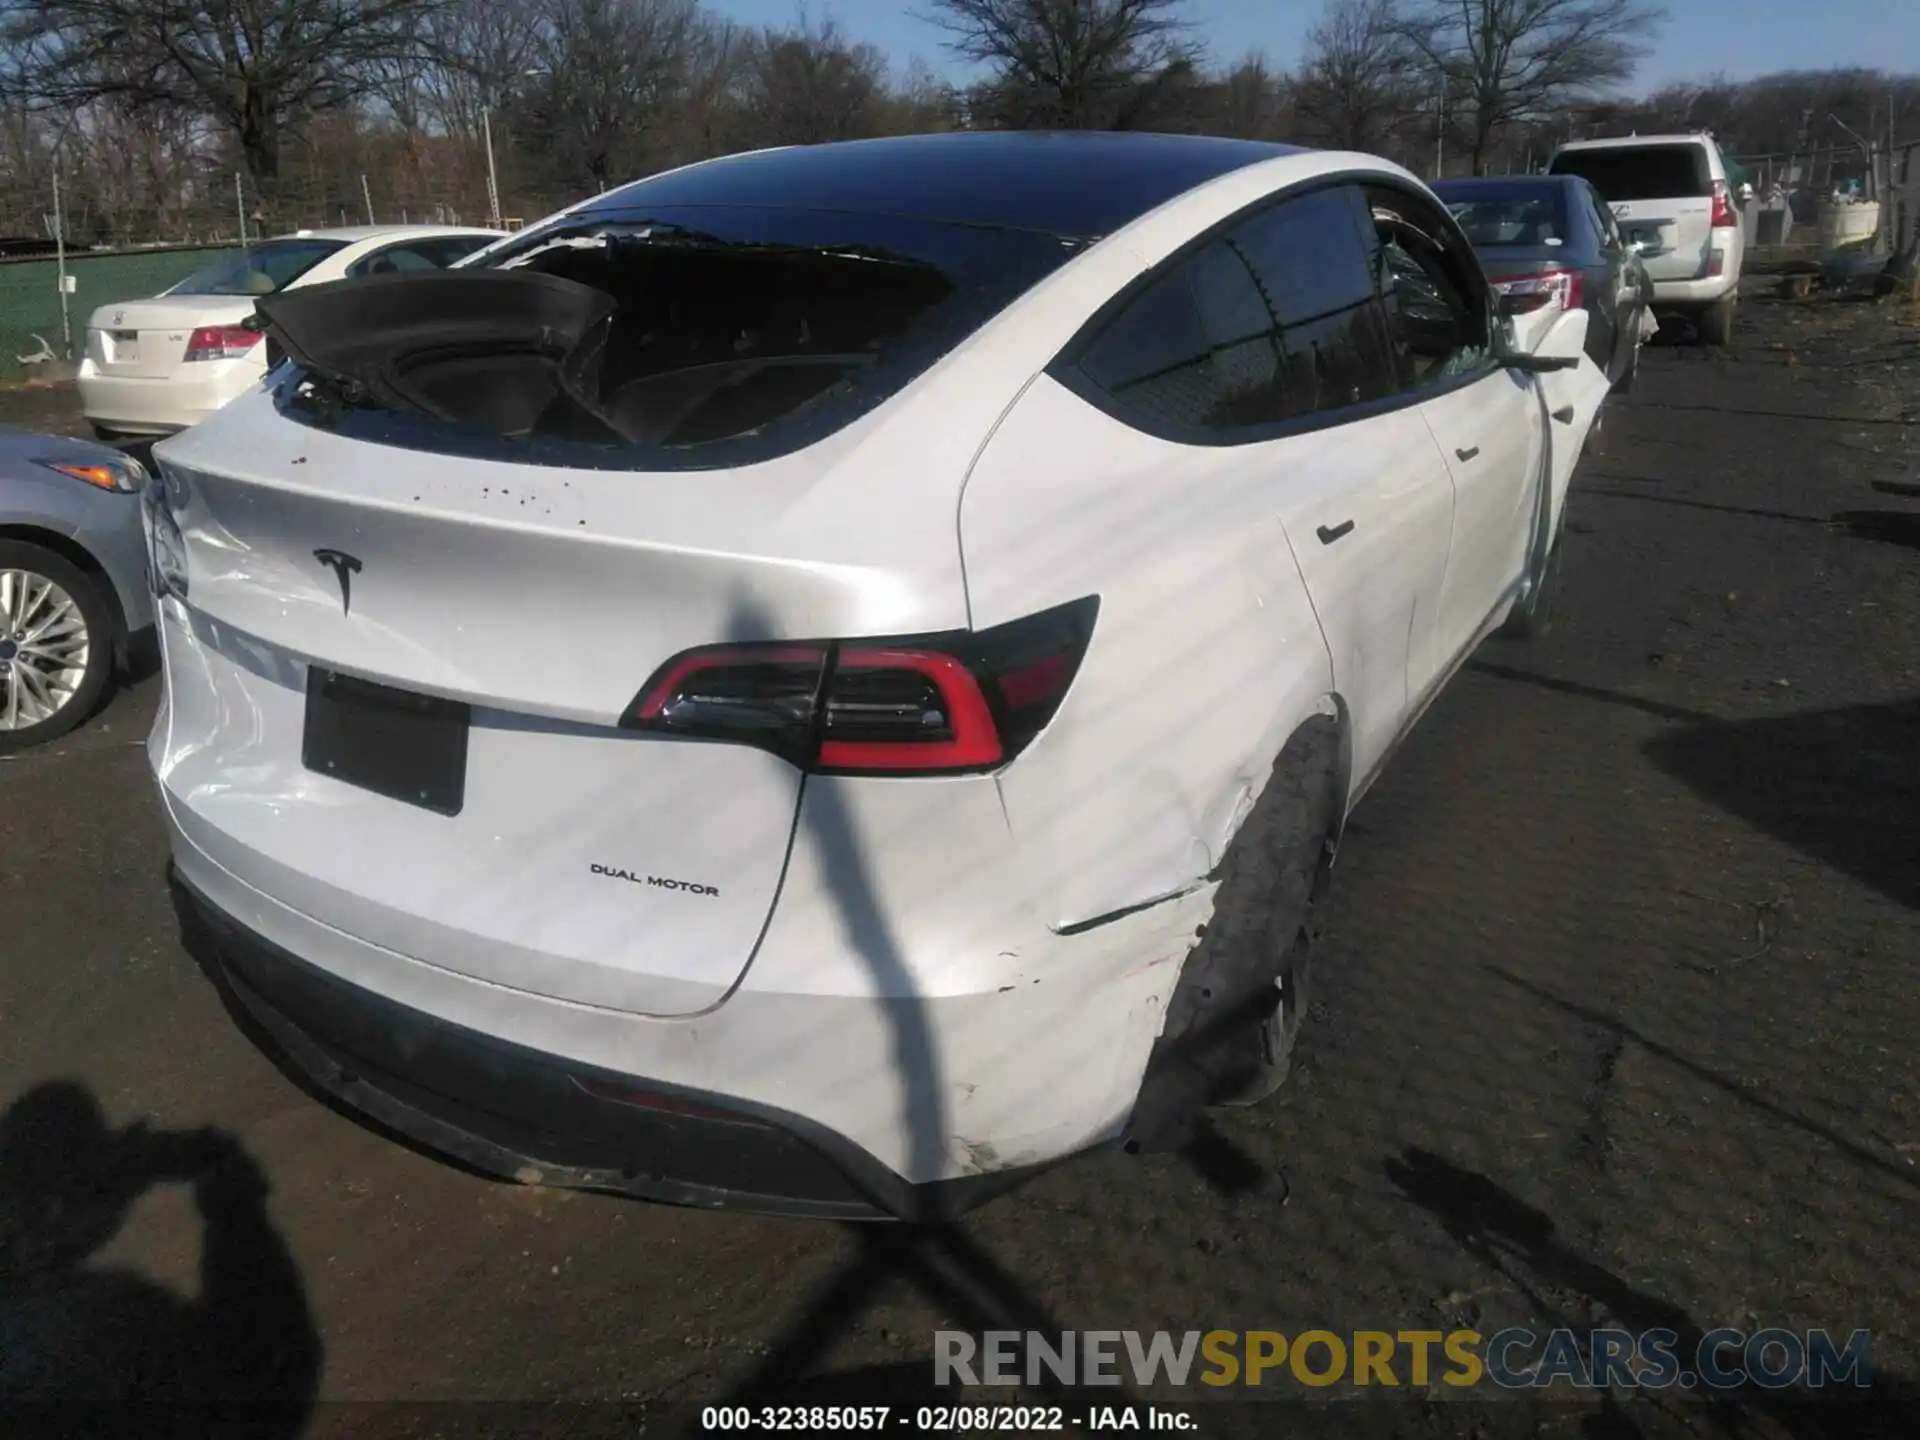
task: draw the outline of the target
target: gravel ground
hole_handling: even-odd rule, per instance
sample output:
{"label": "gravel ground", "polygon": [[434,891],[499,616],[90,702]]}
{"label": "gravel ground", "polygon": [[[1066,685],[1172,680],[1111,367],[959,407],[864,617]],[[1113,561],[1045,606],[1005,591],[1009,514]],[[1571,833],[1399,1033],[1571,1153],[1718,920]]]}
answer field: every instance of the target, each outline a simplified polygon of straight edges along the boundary
{"label": "gravel ground", "polygon": [[[909,1402],[925,1394],[931,1330],[1011,1314],[1040,1329],[1496,1329],[1509,1324],[1872,1330],[1879,1406],[1792,1407],[1757,1394],[1569,1400],[1550,1407],[1328,1390],[1335,1404],[1194,1404],[1201,1434],[1911,1435],[1920,1369],[1920,985],[1920,499],[1920,325],[1887,308],[1757,302],[1730,353],[1656,346],[1575,479],[1560,624],[1539,643],[1489,642],[1443,697],[1355,817],[1325,913],[1313,1011],[1294,1082],[1273,1102],[1227,1116],[1185,1156],[1087,1156],[943,1231],[919,1233],[691,1212],[483,1181],[392,1143],[309,1098],[243,1039],[176,940],[141,742],[157,696],[147,681],[57,747],[0,765],[0,1361],[77,1394],[139,1379],[180,1398],[280,1399],[234,1431],[243,1435],[674,1434],[719,1398]],[[51,427],[72,419],[65,392],[7,392],[0,418]],[[204,1170],[216,1149],[254,1162]]]}

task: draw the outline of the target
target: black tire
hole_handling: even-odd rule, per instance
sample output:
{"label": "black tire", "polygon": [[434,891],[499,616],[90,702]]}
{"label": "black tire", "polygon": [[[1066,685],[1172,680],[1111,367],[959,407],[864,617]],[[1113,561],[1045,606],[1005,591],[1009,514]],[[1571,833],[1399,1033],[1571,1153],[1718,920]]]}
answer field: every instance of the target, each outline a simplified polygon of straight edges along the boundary
{"label": "black tire", "polygon": [[1560,585],[1561,543],[1557,536],[1545,564],[1540,584],[1532,590],[1524,601],[1516,603],[1499,632],[1503,637],[1524,640],[1537,639],[1551,632],[1554,620],[1554,612]]}
{"label": "black tire", "polygon": [[1697,333],[1702,344],[1713,347],[1724,347],[1730,344],[1736,311],[1736,298],[1730,295],[1703,310],[1697,318]]}
{"label": "black tire", "polygon": [[29,542],[0,540],[0,572],[19,571],[53,582],[73,600],[87,627],[87,655],[81,679],[63,703],[48,718],[16,728],[4,728],[13,680],[11,666],[26,663],[14,657],[4,615],[0,618],[0,664],[8,668],[0,677],[0,754],[20,751],[64,735],[86,719],[97,707],[112,676],[116,629],[115,613],[100,582],[58,553]]}
{"label": "black tire", "polygon": [[1313,903],[1324,885],[1338,815],[1339,733],[1334,721],[1313,721],[1290,740],[1222,862],[1212,918],[1184,962],[1161,1035],[1150,1057],[1128,1137],[1133,1149],[1172,1149],[1189,1138],[1198,1113],[1209,1105],[1254,1103],[1275,1091],[1289,1075],[1306,1001]]}

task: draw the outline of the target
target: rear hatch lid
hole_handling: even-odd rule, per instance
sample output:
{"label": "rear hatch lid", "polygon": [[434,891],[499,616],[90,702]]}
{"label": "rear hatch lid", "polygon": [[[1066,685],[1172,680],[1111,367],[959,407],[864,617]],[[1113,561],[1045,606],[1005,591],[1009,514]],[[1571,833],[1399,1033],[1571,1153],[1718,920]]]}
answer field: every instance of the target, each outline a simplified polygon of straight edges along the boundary
{"label": "rear hatch lid", "polygon": [[[158,768],[169,803],[189,839],[293,908],[400,954],[504,987],[634,1014],[685,1016],[721,1003],[746,970],[778,896],[804,782],[800,769],[763,749],[642,734],[618,723],[649,680],[684,650],[720,643],[928,634],[967,626],[955,515],[966,464],[1020,382],[968,387],[939,412],[877,408],[883,385],[907,383],[1000,304],[1000,291],[969,296],[965,265],[923,266],[900,246],[810,252],[679,239],[638,256],[645,283],[466,269],[298,288],[259,305],[292,365],[271,384],[157,448],[162,490],[182,533],[192,640],[168,651],[170,719]],[[1010,242],[954,226],[941,242],[970,256]],[[596,275],[608,246],[557,252]]]}
{"label": "rear hatch lid", "polygon": [[[667,1016],[716,1004],[746,967],[778,891],[803,779],[796,767],[756,748],[666,740],[621,729],[617,720],[650,675],[677,652],[719,638],[751,639],[847,612],[857,587],[846,574],[723,550],[669,505],[651,516],[612,489],[634,478],[561,473],[541,480],[510,466],[473,466],[456,481],[427,455],[367,454],[369,447],[283,425],[248,456],[197,454],[191,431],[161,461],[187,553],[192,648],[170,655],[172,717],[162,780],[190,838],[283,902],[360,938],[459,974],[578,1003]],[[754,485],[735,492],[740,504],[768,507],[766,492]]]}
{"label": "rear hatch lid", "polygon": [[1550,173],[1578,175],[1592,183],[1609,205],[1627,242],[1643,241],[1641,258],[1650,278],[1656,282],[1697,279],[1706,275],[1711,248],[1714,187],[1707,150],[1700,142],[1676,141],[1641,145],[1625,145],[1563,150],[1553,158]]}

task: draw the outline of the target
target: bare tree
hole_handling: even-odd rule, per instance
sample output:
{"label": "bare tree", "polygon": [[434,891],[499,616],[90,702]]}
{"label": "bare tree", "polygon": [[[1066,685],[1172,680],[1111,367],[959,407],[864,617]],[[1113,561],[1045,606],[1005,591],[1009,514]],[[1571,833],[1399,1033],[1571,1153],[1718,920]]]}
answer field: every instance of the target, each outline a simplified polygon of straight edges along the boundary
{"label": "bare tree", "polygon": [[807,144],[866,137],[881,133],[887,121],[886,57],[873,45],[847,43],[831,20],[815,28],[805,25],[793,31],[765,31],[751,42],[743,62],[739,95],[740,120],[746,142],[754,145]]}
{"label": "bare tree", "polygon": [[1212,87],[1211,103],[1205,108],[1204,127],[1209,132],[1235,138],[1275,140],[1289,131],[1290,105],[1297,95],[1284,76],[1275,74],[1261,56],[1251,54],[1225,73]]}
{"label": "bare tree", "polygon": [[601,188],[640,176],[677,159],[658,131],[688,90],[704,33],[711,23],[693,0],[547,0],[526,93],[525,124],[561,177]]}
{"label": "bare tree", "polygon": [[413,58],[422,107],[432,122],[444,130],[476,141],[480,136],[482,110],[512,109],[535,68],[543,18],[540,0],[447,0],[420,24],[418,53]]}
{"label": "bare tree", "polygon": [[950,130],[959,127],[964,111],[964,100],[954,86],[942,78],[922,59],[916,57],[908,66],[902,81],[889,87],[886,101],[888,116],[884,133],[907,134]]}
{"label": "bare tree", "polygon": [[1307,53],[1295,87],[1294,104],[1305,135],[1329,146],[1368,152],[1389,150],[1417,106],[1415,78],[1421,64],[1421,53],[1408,39],[1393,0],[1332,0],[1319,23],[1309,32]]}
{"label": "bare tree", "polygon": [[1665,12],[1644,0],[1404,0],[1399,29],[1433,74],[1436,87],[1443,79],[1452,104],[1464,107],[1467,146],[1476,174],[1483,173],[1497,132],[1512,122],[1538,118],[1580,97],[1628,81]]}
{"label": "bare tree", "polygon": [[284,131],[297,116],[345,106],[357,99],[369,66],[412,50],[416,20],[442,0],[229,0],[213,6],[194,0],[0,0],[0,35],[7,47],[7,87],[43,107],[71,107],[110,98],[136,108],[190,108],[215,118],[234,138],[257,187],[270,193],[279,175]]}
{"label": "bare tree", "polygon": [[930,18],[950,34],[949,46],[960,56],[992,68],[992,76],[975,98],[976,107],[994,122],[1036,127],[1114,129],[1146,125],[1196,79],[1199,50],[1187,40],[1187,24],[1179,15],[1180,0],[938,0]]}

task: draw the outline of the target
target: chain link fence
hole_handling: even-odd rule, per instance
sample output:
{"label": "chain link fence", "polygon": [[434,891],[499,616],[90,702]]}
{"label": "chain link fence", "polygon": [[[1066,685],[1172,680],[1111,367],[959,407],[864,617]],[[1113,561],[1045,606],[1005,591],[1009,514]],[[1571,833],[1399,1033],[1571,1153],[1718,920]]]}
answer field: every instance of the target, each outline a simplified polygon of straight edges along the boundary
{"label": "chain link fence", "polygon": [[[338,130],[321,125],[287,151],[269,196],[217,149],[199,140],[175,146],[128,137],[110,152],[94,136],[84,151],[71,142],[52,156],[28,157],[0,167],[0,383],[65,375],[84,348],[87,317],[100,306],[155,295],[241,241],[298,230],[374,224],[489,224],[491,213],[487,146],[481,138]],[[504,126],[494,124],[491,139],[501,221],[516,229],[581,197],[541,176]]]}

